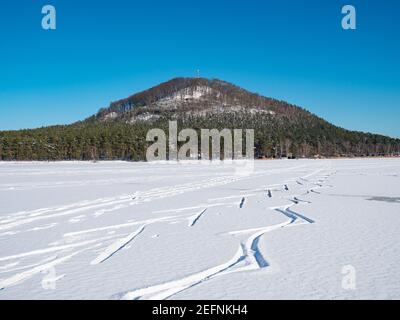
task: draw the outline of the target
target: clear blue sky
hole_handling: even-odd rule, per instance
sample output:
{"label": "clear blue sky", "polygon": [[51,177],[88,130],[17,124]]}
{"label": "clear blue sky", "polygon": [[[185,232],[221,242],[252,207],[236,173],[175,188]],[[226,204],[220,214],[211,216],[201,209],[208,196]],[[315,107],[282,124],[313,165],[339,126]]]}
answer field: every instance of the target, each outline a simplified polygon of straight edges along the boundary
{"label": "clear blue sky", "polygon": [[[38,127],[43,125],[68,123],[85,118],[113,101],[177,76],[195,76],[195,69],[201,69],[201,76],[229,81],[252,91],[300,105],[342,127],[385,134],[400,138],[400,1],[396,0],[318,0],[203,0],[199,1],[179,0],[105,0],[99,1],[79,0],[0,0],[0,130]],[[41,7],[46,4],[53,4],[57,10],[57,31],[44,31],[41,27]],[[341,27],[341,7],[346,4],[353,4],[357,10],[357,31],[344,31]]]}

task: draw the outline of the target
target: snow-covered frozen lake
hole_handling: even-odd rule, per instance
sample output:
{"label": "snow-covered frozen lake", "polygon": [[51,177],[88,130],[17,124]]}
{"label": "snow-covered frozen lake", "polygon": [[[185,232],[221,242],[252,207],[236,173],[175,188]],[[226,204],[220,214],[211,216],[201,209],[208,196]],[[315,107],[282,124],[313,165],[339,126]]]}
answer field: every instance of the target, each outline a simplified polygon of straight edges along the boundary
{"label": "snow-covered frozen lake", "polygon": [[174,164],[157,164],[112,162],[90,163],[71,162],[53,163],[0,163],[0,299],[387,299],[400,299],[400,159],[356,159],[352,160],[294,160],[256,161],[254,172],[245,175],[239,174],[234,165]]}

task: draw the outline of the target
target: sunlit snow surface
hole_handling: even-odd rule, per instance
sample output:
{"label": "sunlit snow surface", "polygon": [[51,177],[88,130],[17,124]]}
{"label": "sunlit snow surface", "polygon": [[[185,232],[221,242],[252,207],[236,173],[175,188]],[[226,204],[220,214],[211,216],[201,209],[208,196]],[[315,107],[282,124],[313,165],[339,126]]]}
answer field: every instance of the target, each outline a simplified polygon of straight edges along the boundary
{"label": "sunlit snow surface", "polygon": [[[241,175],[234,164],[156,164],[113,162],[87,163],[72,162],[56,163],[0,163],[0,299],[319,299],[366,299],[400,298],[400,159],[356,159],[352,160],[298,160],[256,161],[254,171]],[[348,276],[346,265],[351,267],[355,290],[346,287]]]}

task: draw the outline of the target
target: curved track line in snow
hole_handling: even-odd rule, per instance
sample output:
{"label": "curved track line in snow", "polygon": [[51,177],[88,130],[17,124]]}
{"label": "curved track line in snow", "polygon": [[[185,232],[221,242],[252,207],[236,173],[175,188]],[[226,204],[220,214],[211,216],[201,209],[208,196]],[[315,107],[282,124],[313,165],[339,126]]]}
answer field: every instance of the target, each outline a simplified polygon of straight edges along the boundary
{"label": "curved track line in snow", "polygon": [[21,262],[16,262],[15,266],[17,266],[17,267],[7,270],[3,271],[0,271],[0,273],[6,273],[15,272],[17,271],[29,269],[43,264],[47,262],[55,260],[57,257],[57,255],[53,255],[55,256],[50,256],[44,259],[37,263],[27,265],[23,265],[19,267],[18,268],[19,263]]}
{"label": "curved track line in snow", "polygon": [[289,209],[290,207],[291,206],[287,206],[282,209],[280,208],[274,210],[278,212],[279,212],[292,219],[292,223],[293,223],[299,218],[300,218],[311,224],[315,223],[315,221],[304,216]]}
{"label": "curved track line in snow", "polygon": [[[23,219],[19,219],[12,222],[6,224],[0,225],[0,231],[2,230],[6,230],[26,224],[28,224],[34,222],[48,219],[61,217],[71,215],[92,209],[95,209],[109,205],[110,204],[99,204],[95,205],[79,208],[58,213],[50,215],[37,216]],[[121,200],[117,202],[112,203],[114,204],[127,202],[126,201],[128,200]]]}
{"label": "curved track line in snow", "polygon": [[247,198],[243,197],[242,198],[239,204],[239,208],[242,209],[245,203],[246,199]]}
{"label": "curved track line in snow", "polygon": [[96,265],[101,263],[107,260],[127,245],[136,238],[139,234],[143,232],[145,226],[143,226],[137,230],[133,233],[124,238],[118,240],[109,246],[95,259],[91,262],[91,265]]}
{"label": "curved track line in snow", "polygon": [[149,300],[161,300],[166,299],[207,279],[231,267],[236,264],[243,259],[243,250],[240,246],[237,252],[232,259],[225,263],[179,280],[172,281],[166,283],[132,291],[118,295],[124,300],[136,300],[145,297],[149,296]]}
{"label": "curved track line in snow", "polygon": [[15,285],[28,279],[38,274],[65,262],[66,261],[79,254],[89,249],[90,248],[87,248],[73,253],[69,255],[63,257],[42,265],[40,265],[24,272],[15,275],[0,282],[0,290],[2,290],[8,287]]}
{"label": "curved track line in snow", "polygon": [[189,227],[193,227],[196,223],[202,216],[207,210],[207,208],[203,210],[197,214],[189,218],[189,221],[188,225]]}
{"label": "curved track line in snow", "polygon": [[179,216],[166,216],[168,217],[157,218],[145,220],[133,221],[121,224],[113,225],[102,227],[90,229],[82,230],[74,232],[66,233],[62,236],[66,238],[79,236],[91,233],[93,233],[101,231],[118,230],[119,229],[126,228],[139,225],[147,225],[159,222],[165,222],[174,221],[178,218],[182,218]]}
{"label": "curved track line in snow", "polygon": [[70,244],[59,246],[36,250],[31,251],[19,254],[4,257],[0,257],[0,262],[2,261],[15,260],[13,259],[23,258],[36,255],[40,255],[59,251],[67,250],[71,249],[85,246],[100,242],[101,241],[111,239],[116,237],[114,236],[107,236],[109,237],[97,238],[99,239],[90,240],[73,244]]}
{"label": "curved track line in snow", "polygon": [[245,261],[248,263],[248,265],[237,270],[235,272],[242,271],[252,270],[264,268],[269,266],[268,262],[266,261],[258,247],[259,242],[261,237],[267,233],[276,230],[292,225],[300,225],[303,223],[296,223],[299,218],[310,224],[314,223],[314,221],[300,214],[289,209],[296,204],[291,204],[278,207],[274,207],[270,208],[290,218],[290,220],[276,225],[264,227],[265,228],[249,229],[240,231],[230,232],[230,234],[234,235],[242,233],[256,232],[251,236],[250,236],[244,245]]}
{"label": "curved track line in snow", "polygon": [[265,234],[284,227],[292,223],[292,221],[291,220],[275,225],[266,227],[261,229],[249,237],[243,246],[244,256],[244,260],[246,265],[236,270],[232,270],[235,272],[239,272],[253,270],[261,269],[270,266],[262,254],[258,247],[259,242],[261,238]]}
{"label": "curved track line in snow", "polygon": [[[230,206],[237,206],[237,202],[225,202],[223,203],[218,203],[212,204],[206,203],[208,204],[201,203],[201,204],[189,207],[184,207],[172,209],[162,210],[153,211],[152,213],[167,213],[176,212],[174,213],[188,211],[199,209],[202,209],[206,207],[208,208]],[[242,196],[237,196],[233,198],[242,198]]]}
{"label": "curved track line in snow", "polygon": [[3,266],[0,266],[0,273],[3,272],[9,272],[10,269],[18,265],[20,263],[18,262],[13,262],[15,263],[10,263]]}
{"label": "curved track line in snow", "polygon": [[[279,224],[257,229],[255,233],[249,237],[245,243],[241,243],[239,249],[232,259],[225,263],[217,266],[181,279],[157,285],[135,290],[117,295],[117,297],[127,300],[135,300],[143,298],[153,300],[161,300],[169,298],[176,294],[207,280],[234,272],[240,272],[260,269],[270,266],[259,250],[258,245],[260,238],[267,233],[283,228],[294,223],[299,217],[302,219],[306,218],[307,223],[312,220],[293,212],[291,212],[284,215],[290,214],[290,220]],[[234,234],[247,233],[253,230],[243,230],[229,233]],[[284,206],[286,211],[291,205]]]}

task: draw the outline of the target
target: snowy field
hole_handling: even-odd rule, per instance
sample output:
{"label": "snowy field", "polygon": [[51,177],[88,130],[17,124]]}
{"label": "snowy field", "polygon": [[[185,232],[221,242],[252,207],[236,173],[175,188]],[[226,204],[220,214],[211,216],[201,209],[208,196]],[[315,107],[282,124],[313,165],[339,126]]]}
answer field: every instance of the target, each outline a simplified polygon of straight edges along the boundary
{"label": "snowy field", "polygon": [[351,160],[298,160],[256,161],[255,170],[248,175],[239,175],[234,165],[157,164],[113,162],[95,163],[64,162],[60,163],[0,163],[0,299],[373,299],[400,299],[400,159],[355,159]]}

